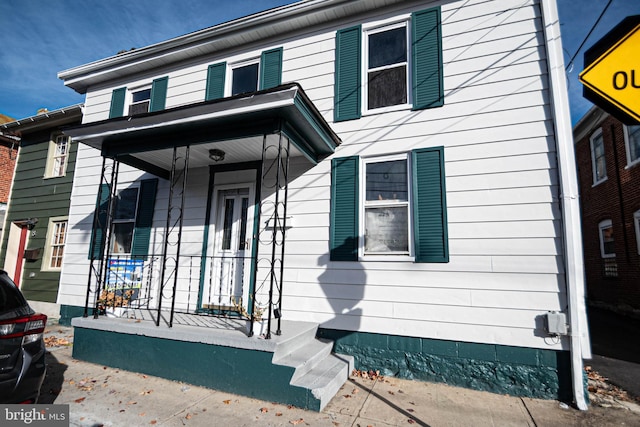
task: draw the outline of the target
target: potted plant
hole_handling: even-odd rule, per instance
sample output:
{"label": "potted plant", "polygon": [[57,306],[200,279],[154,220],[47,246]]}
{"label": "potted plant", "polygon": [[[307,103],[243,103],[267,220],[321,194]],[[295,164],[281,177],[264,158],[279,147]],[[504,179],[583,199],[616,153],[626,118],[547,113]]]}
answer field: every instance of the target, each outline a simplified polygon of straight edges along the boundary
{"label": "potted plant", "polygon": [[251,333],[251,327],[253,324],[253,334],[259,336],[266,333],[267,325],[267,320],[264,316],[266,311],[266,307],[262,307],[256,303],[252,314],[249,314],[242,303],[242,298],[237,299],[233,299],[232,302],[236,310],[240,316],[247,320],[247,332]]}
{"label": "potted plant", "polygon": [[121,317],[127,310],[128,305],[134,294],[134,290],[130,289],[119,294],[114,291],[103,290],[98,299],[98,306],[99,314],[107,315],[107,317]]}

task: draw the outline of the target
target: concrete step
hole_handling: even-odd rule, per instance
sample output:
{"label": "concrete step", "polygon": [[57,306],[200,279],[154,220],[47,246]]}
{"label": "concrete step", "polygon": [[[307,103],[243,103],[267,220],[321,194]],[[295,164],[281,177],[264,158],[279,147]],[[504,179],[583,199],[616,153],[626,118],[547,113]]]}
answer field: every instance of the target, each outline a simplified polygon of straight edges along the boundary
{"label": "concrete step", "polygon": [[299,376],[295,381],[292,380],[291,384],[306,389],[311,390],[312,394],[319,402],[319,410],[323,409],[335,395],[348,378],[349,374],[352,370],[354,365],[354,360],[352,356],[341,355],[337,354],[329,354],[323,358],[312,368],[303,375]]}
{"label": "concrete step", "polygon": [[330,354],[334,343],[328,340],[313,339],[308,341],[302,346],[278,359],[274,354],[273,363],[280,365],[296,368],[291,381],[293,382],[308,372]]}
{"label": "concrete step", "polygon": [[306,322],[284,322],[282,327],[283,333],[280,337],[273,334],[274,327],[272,324],[272,340],[267,340],[276,343],[273,359],[274,361],[283,358],[301,348],[303,348],[315,339],[318,327],[318,323]]}

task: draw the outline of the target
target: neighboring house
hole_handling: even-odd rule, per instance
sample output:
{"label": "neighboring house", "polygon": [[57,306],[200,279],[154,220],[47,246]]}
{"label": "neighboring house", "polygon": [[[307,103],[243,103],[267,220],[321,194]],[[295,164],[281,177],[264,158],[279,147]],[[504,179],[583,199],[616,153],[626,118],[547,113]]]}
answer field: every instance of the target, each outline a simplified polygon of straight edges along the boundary
{"label": "neighboring house", "polygon": [[0,132],[20,136],[20,149],[17,155],[15,174],[10,195],[6,220],[6,229],[0,245],[0,268],[5,269],[31,302],[56,303],[66,235],[71,192],[78,144],[60,131],[61,126],[81,124],[82,105],[75,105],[40,114],[0,125]]}
{"label": "neighboring house", "polygon": [[[585,315],[576,175],[556,3],[550,0],[452,1],[308,0],[249,16],[58,73],[65,85],[86,96],[83,125],[64,130],[80,145],[71,207],[59,298],[63,322],[75,316],[74,357],[316,409],[321,408],[347,377],[352,356],[357,369],[378,369],[386,375],[437,381],[503,393],[572,400],[585,409],[582,357],[591,357]],[[267,331],[253,331],[266,339],[246,338],[240,316],[261,314],[267,319]],[[334,342],[328,347],[314,336]],[[135,317],[137,322],[109,316]]]}
{"label": "neighboring house", "polygon": [[611,308],[640,310],[640,125],[627,126],[595,105],[574,127],[575,150],[579,176],[585,270],[589,304],[603,304]]}
{"label": "neighboring house", "polygon": [[[6,133],[0,130],[0,237],[1,239],[4,222],[11,184],[15,167],[15,160],[17,156],[19,142],[19,138],[9,133]],[[0,124],[13,121],[14,119],[0,113]]]}

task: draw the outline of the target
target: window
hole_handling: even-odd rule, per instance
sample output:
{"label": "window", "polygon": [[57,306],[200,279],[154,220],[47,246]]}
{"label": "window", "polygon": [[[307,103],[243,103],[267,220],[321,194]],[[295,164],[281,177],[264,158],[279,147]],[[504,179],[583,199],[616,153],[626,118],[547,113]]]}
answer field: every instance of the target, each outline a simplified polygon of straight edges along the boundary
{"label": "window", "polygon": [[[229,65],[225,62],[213,64],[208,67],[205,95],[205,100],[212,100],[234,95],[272,88],[280,85],[282,80],[282,66],[283,50],[281,47],[261,52],[259,60],[258,58]],[[226,74],[231,74],[231,79],[226,79]]]}
{"label": "window", "polygon": [[409,223],[410,219],[409,202],[408,161],[405,155],[400,159],[364,160],[365,179],[364,198],[364,222],[363,237],[364,254],[393,254],[410,255]]}
{"label": "window", "polygon": [[601,256],[604,258],[612,258],[616,256],[615,251],[615,245],[612,222],[611,220],[604,220],[599,223],[600,246],[601,250]]}
{"label": "window", "polygon": [[168,84],[168,76],[154,79],[150,86],[139,86],[133,89],[128,89],[127,87],[123,87],[113,90],[112,95],[109,113],[109,118],[123,117],[126,103],[128,106],[128,115],[132,115],[150,112],[160,111],[165,109]]}
{"label": "window", "polygon": [[[120,190],[116,197],[111,228],[112,232],[111,245],[108,252],[115,254],[130,254],[132,258],[146,258],[148,254],[158,179],[149,179],[140,181],[138,186],[134,186]],[[89,259],[101,258],[104,254],[104,239],[107,223],[107,214],[109,203],[109,188],[108,184],[102,184],[99,190],[95,213],[96,228],[92,229],[92,233],[90,242]]]}
{"label": "window", "polygon": [[231,69],[232,76],[231,87],[231,96],[239,94],[257,91],[259,74],[259,64],[256,59],[256,62],[235,67]]}
{"label": "window", "polygon": [[363,107],[365,112],[412,107],[415,110],[442,106],[444,102],[442,48],[440,7],[415,12],[401,22],[369,22],[364,26],[356,26],[340,30],[336,32],[334,99],[334,122],[361,118]]}
{"label": "window", "polygon": [[356,156],[332,159],[330,257],[331,261],[361,261],[412,260],[416,262],[449,262],[443,146],[413,150],[410,154],[362,159]]}
{"label": "window", "polygon": [[139,90],[131,93],[131,101],[129,105],[129,110],[128,114],[131,115],[139,114],[148,112],[149,110],[151,95],[151,87]]}
{"label": "window", "polygon": [[407,22],[391,26],[368,31],[366,37],[367,55],[366,53],[367,73],[366,77],[367,87],[366,94],[367,100],[366,104],[368,110],[397,105],[403,105],[408,103],[408,43]]}
{"label": "window", "polygon": [[131,253],[136,215],[136,210],[138,199],[138,188],[127,188],[119,192],[116,198],[115,205],[115,210],[112,227],[113,232],[112,237],[112,246],[110,252],[114,254],[127,254]]}
{"label": "window", "polygon": [[62,261],[63,257],[67,231],[67,217],[62,218],[50,218],[49,221],[46,240],[46,246],[43,258],[42,270],[60,270],[62,266]]}
{"label": "window", "polygon": [[45,178],[58,177],[65,176],[68,160],[68,154],[70,143],[70,137],[60,134],[54,134],[50,140],[47,158],[47,163],[45,173]]}
{"label": "window", "polygon": [[640,124],[635,126],[625,126],[625,133],[624,133],[627,152],[627,165],[630,166],[637,163],[640,163]]}
{"label": "window", "polygon": [[634,213],[634,219],[635,231],[636,239],[638,254],[640,254],[640,210],[639,210]]}
{"label": "window", "polygon": [[598,129],[590,138],[593,178],[593,184],[596,185],[606,180],[607,178],[606,167],[606,163],[603,138],[602,129]]}

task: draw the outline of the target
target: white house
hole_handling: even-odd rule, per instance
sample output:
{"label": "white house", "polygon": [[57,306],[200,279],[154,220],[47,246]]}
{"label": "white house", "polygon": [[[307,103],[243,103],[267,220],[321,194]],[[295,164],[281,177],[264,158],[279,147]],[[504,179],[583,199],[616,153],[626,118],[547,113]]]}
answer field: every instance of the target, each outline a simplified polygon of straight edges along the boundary
{"label": "white house", "polygon": [[[64,131],[80,142],[59,296],[62,318],[75,326],[74,357],[316,409],[322,408],[345,379],[351,367],[509,394],[567,400],[585,409],[582,358],[591,356],[585,317],[576,178],[558,18],[555,0],[352,0],[304,0],[60,72],[64,84],[86,96],[83,124]],[[266,331],[253,323],[246,333],[242,316],[256,317],[265,318]]]}

